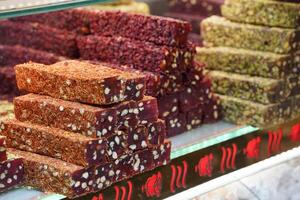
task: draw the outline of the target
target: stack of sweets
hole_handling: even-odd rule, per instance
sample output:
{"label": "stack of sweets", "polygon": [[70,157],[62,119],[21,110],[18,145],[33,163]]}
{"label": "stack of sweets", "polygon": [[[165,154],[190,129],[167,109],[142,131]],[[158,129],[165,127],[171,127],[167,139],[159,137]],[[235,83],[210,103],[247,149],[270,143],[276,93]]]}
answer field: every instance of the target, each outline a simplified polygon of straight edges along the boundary
{"label": "stack of sweets", "polygon": [[15,72],[13,66],[17,64],[26,62],[30,61],[39,62],[46,64],[51,64],[64,59],[63,57],[58,56],[54,54],[21,46],[17,45],[10,46],[6,45],[0,45],[0,95],[5,97],[10,100],[15,96],[19,95],[19,92],[17,86],[16,87]]}
{"label": "stack of sweets", "polygon": [[202,62],[206,63],[208,69],[207,73],[211,77],[214,91],[218,93],[224,108],[225,118],[229,121],[241,124],[249,124],[257,126],[263,126],[277,123],[296,116],[299,112],[298,107],[298,100],[300,93],[300,82],[299,78],[300,68],[300,33],[299,29],[300,17],[300,4],[285,1],[257,0],[226,0],[222,8],[222,13],[224,17],[213,16],[207,19],[202,22],[202,28],[205,47],[197,49],[197,59]]}
{"label": "stack of sweets", "polygon": [[117,0],[119,1],[115,1],[108,3],[101,3],[91,6],[91,8],[102,10],[111,11],[119,11],[132,13],[145,14],[150,14],[150,10],[149,5],[143,2],[137,2],[133,0]]}
{"label": "stack of sweets", "polygon": [[44,191],[59,193],[71,198],[104,189],[114,183],[155,168],[162,165],[166,165],[170,160],[171,143],[165,139],[165,122],[158,118],[158,110],[156,98],[145,96],[145,79],[141,75],[111,68],[109,64],[92,64],[88,62],[70,60],[48,65],[33,63],[20,64],[15,67],[17,83],[20,90],[29,92],[29,94],[15,98],[14,103],[15,119],[6,119],[1,122],[1,134],[7,137],[7,145],[11,154],[24,158],[24,184],[38,188]]}
{"label": "stack of sweets", "polygon": [[9,102],[6,100],[0,100],[0,121],[7,118],[13,118],[14,116],[13,112],[14,108],[13,103]]}
{"label": "stack of sweets", "polygon": [[[21,184],[22,184],[23,179],[24,175],[23,160],[20,158],[12,154],[7,153],[6,144],[6,139],[5,137],[0,135],[0,188],[0,192],[3,192]],[[2,127],[0,127],[0,134],[2,133]]]}
{"label": "stack of sweets", "polygon": [[168,0],[169,7],[169,11],[164,15],[166,16],[187,21],[191,23],[193,28],[193,33],[189,34],[189,39],[199,46],[202,46],[202,41],[199,36],[199,33],[201,36],[201,30],[199,29],[201,21],[202,21],[206,18],[213,15],[221,15],[221,6],[224,2],[224,0]]}

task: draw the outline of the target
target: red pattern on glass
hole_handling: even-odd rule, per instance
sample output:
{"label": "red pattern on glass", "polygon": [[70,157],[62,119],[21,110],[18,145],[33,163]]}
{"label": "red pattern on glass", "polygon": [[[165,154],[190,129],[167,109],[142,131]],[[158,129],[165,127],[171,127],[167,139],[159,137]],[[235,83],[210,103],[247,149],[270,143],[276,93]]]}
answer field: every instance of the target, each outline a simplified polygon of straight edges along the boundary
{"label": "red pattern on glass", "polygon": [[115,197],[115,200],[119,200],[120,190],[118,186],[115,186],[114,188],[115,190],[115,195],[116,193]]}
{"label": "red pattern on glass", "polygon": [[[121,200],[125,200],[127,195],[127,200],[131,200],[132,191],[133,185],[131,181],[127,181],[128,189],[128,197],[127,194],[127,188],[125,186],[121,186],[121,190],[122,194],[121,196]],[[120,194],[120,190],[119,186],[116,186],[114,187],[115,191],[115,200],[119,200]]]}
{"label": "red pattern on glass", "polygon": [[221,148],[222,152],[222,156],[220,170],[223,173],[225,173],[225,166],[227,170],[228,169],[235,169],[235,162],[237,151],[238,151],[237,146],[236,144],[232,144],[232,146],[227,148],[223,147]]}
{"label": "red pattern on glass", "polygon": [[177,176],[176,183],[176,187],[178,188],[182,187],[181,186],[180,180],[182,172],[182,167],[181,166],[177,166],[178,175]]}
{"label": "red pattern on glass", "polygon": [[281,128],[277,131],[279,132],[273,131],[268,131],[268,137],[269,135],[268,144],[268,154],[269,156],[274,153],[279,151],[281,146],[281,144],[283,133]]}
{"label": "red pattern on glass", "polygon": [[185,189],[186,187],[186,178],[188,167],[188,165],[186,161],[181,162],[183,163],[183,170],[184,168],[183,172],[182,185]]}
{"label": "red pattern on glass", "polygon": [[[171,173],[172,173],[170,185],[170,190],[173,194],[175,191],[175,185],[177,189],[178,188],[182,188],[180,187],[186,188],[186,177],[188,169],[188,165],[186,161],[182,161],[182,166],[180,165],[174,166],[176,165],[171,165]],[[183,169],[182,167],[183,165]]]}
{"label": "red pattern on glass", "polygon": [[98,195],[100,196],[95,196],[91,199],[94,200],[104,200],[103,194],[102,193]]}
{"label": "red pattern on glass", "polygon": [[160,172],[157,172],[159,173],[153,175],[147,179],[146,183],[142,186],[142,192],[146,193],[146,196],[149,197],[157,197],[157,198],[161,196],[162,182],[162,176]]}
{"label": "red pattern on glass", "polygon": [[289,136],[290,140],[295,142],[300,141],[300,123],[296,124],[291,128],[290,136],[289,134]]}
{"label": "red pattern on glass", "polygon": [[202,177],[206,176],[211,177],[212,175],[213,167],[212,162],[213,164],[214,155],[211,153],[201,158],[198,163],[195,167],[195,172],[198,172],[199,176]]}
{"label": "red pattern on glass", "polygon": [[253,159],[258,159],[260,154],[260,147],[261,141],[261,137],[257,137],[253,139],[252,139],[248,142],[246,147],[245,147],[243,151],[244,153],[245,155],[246,153],[247,158],[251,159],[255,158]]}
{"label": "red pattern on glass", "polygon": [[126,189],[123,185],[121,188],[122,194],[121,200],[125,200],[126,195],[127,191],[126,193]]}
{"label": "red pattern on glass", "polygon": [[133,186],[131,181],[127,181],[127,182],[129,189],[128,196],[127,200],[131,200],[132,192],[132,190]]}
{"label": "red pattern on glass", "polygon": [[172,176],[171,178],[170,189],[170,190],[173,194],[175,192],[174,185],[175,180],[177,172],[175,166],[173,165],[171,165]]}

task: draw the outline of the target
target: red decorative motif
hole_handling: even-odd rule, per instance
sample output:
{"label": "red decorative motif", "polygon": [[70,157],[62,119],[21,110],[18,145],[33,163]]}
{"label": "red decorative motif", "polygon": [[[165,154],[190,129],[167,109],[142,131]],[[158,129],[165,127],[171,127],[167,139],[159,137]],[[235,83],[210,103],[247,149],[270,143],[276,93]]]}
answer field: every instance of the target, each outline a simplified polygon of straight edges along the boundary
{"label": "red decorative motif", "polygon": [[202,176],[206,176],[211,177],[212,175],[213,165],[212,165],[214,157],[212,153],[209,154],[201,158],[198,163],[195,167],[195,172],[198,172],[199,176],[204,177]]}
{"label": "red decorative motif", "polygon": [[226,147],[228,148],[222,147],[222,152],[221,167],[220,169],[223,174],[225,171],[225,166],[228,169],[235,169],[235,162],[237,151],[237,146],[236,144],[232,144],[232,147]]}
{"label": "red decorative motif", "polygon": [[[171,171],[172,173],[170,186],[170,190],[173,194],[175,191],[175,185],[178,188],[182,188],[180,187],[186,188],[186,178],[188,167],[188,165],[186,161],[182,161],[182,164],[183,166],[178,165],[178,166],[171,165]],[[178,174],[177,172],[178,170]]]}
{"label": "red decorative motif", "polygon": [[[122,194],[121,196],[121,200],[125,200],[127,195],[127,200],[131,200],[132,192],[132,188],[133,186],[131,181],[127,181],[128,189],[128,196],[127,193],[127,188],[125,186],[121,186],[121,190]],[[119,200],[120,194],[120,190],[119,186],[116,186],[114,187],[115,191],[115,200]]]}
{"label": "red decorative motif", "polygon": [[95,196],[91,199],[94,200],[104,200],[103,194],[102,193],[98,195],[100,196]]}
{"label": "red decorative motif", "polygon": [[161,193],[162,185],[162,176],[160,172],[157,172],[159,173],[153,175],[147,179],[146,183],[142,186],[142,192],[146,193],[146,196],[149,197],[160,197]]}
{"label": "red decorative motif", "polygon": [[261,137],[257,137],[249,141],[246,147],[246,149],[245,147],[243,151],[247,156],[247,158],[253,159],[251,158],[257,159],[259,158],[260,152]]}
{"label": "red decorative motif", "polygon": [[294,125],[291,130],[289,137],[291,141],[296,141],[294,142],[300,141],[300,123],[295,125]]}
{"label": "red decorative motif", "polygon": [[282,129],[278,129],[280,130],[277,132],[268,131],[268,137],[269,135],[268,144],[268,153],[269,157],[272,153],[279,151],[280,149],[282,138],[283,132],[282,134]]}

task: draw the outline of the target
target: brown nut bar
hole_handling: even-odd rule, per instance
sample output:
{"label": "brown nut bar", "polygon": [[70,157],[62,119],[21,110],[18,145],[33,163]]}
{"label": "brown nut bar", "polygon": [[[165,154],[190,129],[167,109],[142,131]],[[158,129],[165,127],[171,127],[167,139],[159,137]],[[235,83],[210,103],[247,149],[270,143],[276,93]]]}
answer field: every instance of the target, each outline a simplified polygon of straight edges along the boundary
{"label": "brown nut bar", "polygon": [[244,74],[269,78],[280,79],[288,76],[293,73],[298,73],[300,68],[299,65],[300,60],[299,58],[299,54],[278,54],[267,52],[249,50],[226,47],[212,47],[208,48],[202,47],[197,49],[197,53],[196,60],[205,63],[207,69],[224,71],[236,73],[240,74]]}
{"label": "brown nut bar", "polygon": [[12,188],[22,183],[23,182],[24,172],[23,160],[22,159],[10,154],[9,153],[8,158],[6,161],[0,163],[0,192],[3,192]]}
{"label": "brown nut bar", "polygon": [[211,47],[217,46],[221,46],[241,48],[253,50],[266,51],[282,54],[286,54],[294,52],[299,49],[300,39],[300,34],[299,30],[295,29],[268,27],[246,24],[241,24],[229,21],[224,18],[216,16],[212,16],[202,21],[201,26],[202,30],[202,34],[204,41],[204,46]]}
{"label": "brown nut bar", "polygon": [[96,137],[106,137],[110,135],[114,132],[114,128],[117,122],[117,118],[116,111],[110,108],[104,108],[96,107],[74,102],[66,101],[45,96],[33,94],[29,94],[27,95],[21,96],[14,99],[15,111],[15,116],[18,120],[23,121],[28,121],[32,123],[37,124],[54,127],[57,128],[72,132],[77,132],[87,136]]}
{"label": "brown nut bar", "polygon": [[230,122],[243,125],[247,124],[259,127],[262,127],[277,124],[286,120],[290,118],[293,109],[292,104],[293,106],[293,97],[286,99],[286,101],[280,103],[274,104],[265,105],[232,97],[221,95],[216,95],[220,98],[221,104],[223,108],[224,119]]}
{"label": "brown nut bar", "polygon": [[37,188],[41,189],[42,191],[51,192],[62,194],[70,198],[83,195],[89,193],[93,191],[94,177],[94,168],[85,168],[69,163],[56,159],[32,153],[9,148],[8,152],[14,155],[22,158],[24,162],[24,184]]}
{"label": "brown nut bar", "polygon": [[264,104],[276,103],[284,101],[289,96],[291,92],[285,80],[271,79],[237,74],[224,72],[220,71],[213,70],[211,71],[206,71],[208,76],[211,78],[213,91],[220,94],[230,96],[247,100]]}
{"label": "brown nut bar", "polygon": [[250,1],[246,0],[226,0],[224,5],[222,7],[222,15],[228,19],[239,22],[243,23],[258,24],[268,26],[280,27],[295,28],[299,27],[300,23],[300,5],[296,3],[291,3],[276,1],[268,1],[254,0]]}
{"label": "brown nut bar", "polygon": [[[99,65],[94,65],[87,62],[73,61],[65,61],[50,65],[45,65],[33,63],[28,63],[15,66],[17,83],[20,90],[23,90],[29,92],[44,94],[57,98],[74,101],[78,101],[91,104],[105,105],[115,103],[126,100],[131,100],[131,96],[125,96],[125,89],[128,85],[128,82],[135,78],[140,79],[140,76],[134,76],[130,78],[129,73]],[[143,98],[144,92],[144,84],[139,84],[135,86],[139,91],[135,94],[135,100],[139,100]]]}
{"label": "brown nut bar", "polygon": [[78,51],[75,38],[76,38],[76,35],[67,31],[63,30],[56,29],[42,24],[34,23],[18,22],[14,22],[3,20],[0,23],[0,44],[14,45],[18,44],[26,47],[30,47],[36,49],[47,51],[60,55],[73,58],[78,58]]}
{"label": "brown nut bar", "polygon": [[7,120],[0,122],[1,126],[0,133],[7,137],[7,147],[18,149],[56,158],[71,163],[78,165],[83,166],[99,165],[107,162],[106,151],[106,141],[101,139],[96,139],[80,135],[75,133],[69,132],[54,128],[45,127],[28,123],[20,122],[16,120]]}
{"label": "brown nut bar", "polygon": [[83,59],[90,60],[98,60],[104,62],[110,62],[122,65],[128,65],[134,68],[142,70],[146,70],[154,72],[165,72],[163,73],[181,72],[185,71],[187,67],[192,63],[195,51],[193,46],[184,48],[182,49],[156,45],[142,41],[135,40],[116,36],[117,37],[108,37],[100,36],[91,35],[87,36],[82,36],[77,38],[77,44],[80,51],[80,55]]}

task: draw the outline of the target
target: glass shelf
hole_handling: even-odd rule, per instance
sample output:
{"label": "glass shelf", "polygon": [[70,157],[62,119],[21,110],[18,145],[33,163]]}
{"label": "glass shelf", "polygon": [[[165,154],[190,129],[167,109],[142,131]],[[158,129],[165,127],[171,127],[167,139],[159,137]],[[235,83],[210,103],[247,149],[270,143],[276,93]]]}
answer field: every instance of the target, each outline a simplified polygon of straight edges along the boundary
{"label": "glass shelf", "polygon": [[64,9],[77,7],[90,5],[92,4],[104,2],[111,2],[114,0],[21,0],[23,1],[17,0],[0,0],[0,19],[4,19],[7,18],[27,15],[40,13],[59,10],[63,10]]}
{"label": "glass shelf", "polygon": [[[221,143],[253,132],[259,129],[251,126],[239,126],[227,123],[222,121],[217,123],[204,125],[198,128],[177,136],[170,138],[172,142],[172,146],[171,159],[173,159],[192,153],[201,149]],[[13,199],[18,199],[17,197],[22,196],[24,200],[34,199],[49,200],[59,200],[64,198],[64,196],[55,194],[46,194],[32,189],[20,188],[11,191],[0,195],[0,200]]]}

